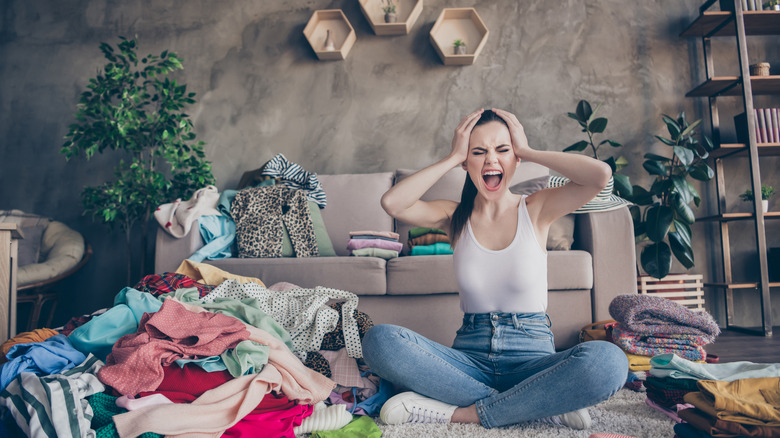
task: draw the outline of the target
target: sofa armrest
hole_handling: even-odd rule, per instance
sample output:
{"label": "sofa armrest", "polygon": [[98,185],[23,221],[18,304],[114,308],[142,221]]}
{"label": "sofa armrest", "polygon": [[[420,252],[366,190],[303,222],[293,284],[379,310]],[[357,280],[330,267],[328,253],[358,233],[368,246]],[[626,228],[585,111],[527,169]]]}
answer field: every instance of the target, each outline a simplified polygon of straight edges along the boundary
{"label": "sofa armrest", "polygon": [[155,273],[160,274],[164,272],[172,272],[176,270],[183,260],[187,258],[200,248],[205,245],[200,234],[199,227],[193,225],[187,235],[181,238],[176,238],[166,232],[162,228],[157,227],[155,247]]}
{"label": "sofa armrest", "polygon": [[587,251],[592,255],[594,272],[593,286],[591,294],[592,304],[592,317],[594,322],[611,318],[608,309],[611,302],[617,295],[637,293],[637,275],[635,245],[632,219],[627,207],[622,207],[613,211],[578,214],[575,230],[574,247]]}

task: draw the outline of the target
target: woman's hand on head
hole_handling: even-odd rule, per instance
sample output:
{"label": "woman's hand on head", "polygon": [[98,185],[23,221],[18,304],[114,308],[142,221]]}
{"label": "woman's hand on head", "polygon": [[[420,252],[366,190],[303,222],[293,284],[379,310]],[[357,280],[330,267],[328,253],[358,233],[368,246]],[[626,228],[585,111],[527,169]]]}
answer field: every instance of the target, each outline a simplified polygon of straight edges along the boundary
{"label": "woman's hand on head", "polygon": [[464,117],[455,130],[452,142],[452,151],[450,156],[456,158],[458,163],[464,163],[468,157],[468,151],[470,136],[473,129],[477,122],[480,118],[484,110],[480,109]]}
{"label": "woman's hand on head", "polygon": [[522,125],[514,114],[504,110],[493,108],[492,110],[507,123],[512,141],[512,144],[515,155],[522,160],[526,159],[527,152],[532,151],[529,145],[524,129]]}

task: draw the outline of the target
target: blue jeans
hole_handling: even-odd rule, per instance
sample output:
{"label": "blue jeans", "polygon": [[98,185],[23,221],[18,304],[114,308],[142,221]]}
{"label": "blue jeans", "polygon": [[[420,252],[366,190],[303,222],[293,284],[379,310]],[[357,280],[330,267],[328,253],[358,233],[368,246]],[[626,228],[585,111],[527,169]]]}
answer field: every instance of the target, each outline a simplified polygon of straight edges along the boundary
{"label": "blue jeans", "polygon": [[625,384],[628,371],[628,360],[620,348],[608,342],[594,341],[579,344],[565,351],[555,352],[552,333],[545,313],[492,313],[488,314],[466,314],[451,349],[404,328],[388,324],[375,326],[368,331],[363,340],[363,357],[377,375],[395,384],[439,401],[462,407],[475,404],[482,425],[487,428],[503,426],[561,414],[594,405],[611,397]]}

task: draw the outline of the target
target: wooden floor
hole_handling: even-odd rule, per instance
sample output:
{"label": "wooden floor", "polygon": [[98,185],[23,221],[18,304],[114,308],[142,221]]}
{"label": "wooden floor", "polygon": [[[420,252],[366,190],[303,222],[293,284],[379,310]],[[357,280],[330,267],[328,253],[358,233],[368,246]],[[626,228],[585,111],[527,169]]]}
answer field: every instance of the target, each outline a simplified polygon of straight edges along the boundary
{"label": "wooden floor", "polygon": [[717,338],[715,343],[704,346],[705,350],[710,354],[717,354],[722,362],[747,361],[757,363],[780,363],[780,327],[773,327],[774,336],[766,337],[758,335],[754,335],[733,331],[725,331]]}

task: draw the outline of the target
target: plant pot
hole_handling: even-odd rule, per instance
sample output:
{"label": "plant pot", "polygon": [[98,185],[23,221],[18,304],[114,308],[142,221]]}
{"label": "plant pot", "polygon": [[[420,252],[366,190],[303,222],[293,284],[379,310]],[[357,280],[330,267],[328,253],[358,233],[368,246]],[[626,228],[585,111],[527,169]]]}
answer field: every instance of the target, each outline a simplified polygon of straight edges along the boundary
{"label": "plant pot", "polygon": [[767,213],[769,210],[768,204],[768,200],[762,200],[762,211],[763,213]]}
{"label": "plant pot", "polygon": [[466,47],[465,45],[462,45],[458,46],[454,46],[454,54],[457,55],[463,55],[467,54]]}
{"label": "plant pot", "polygon": [[396,23],[397,21],[397,14],[395,13],[385,13],[384,18],[385,23]]}

